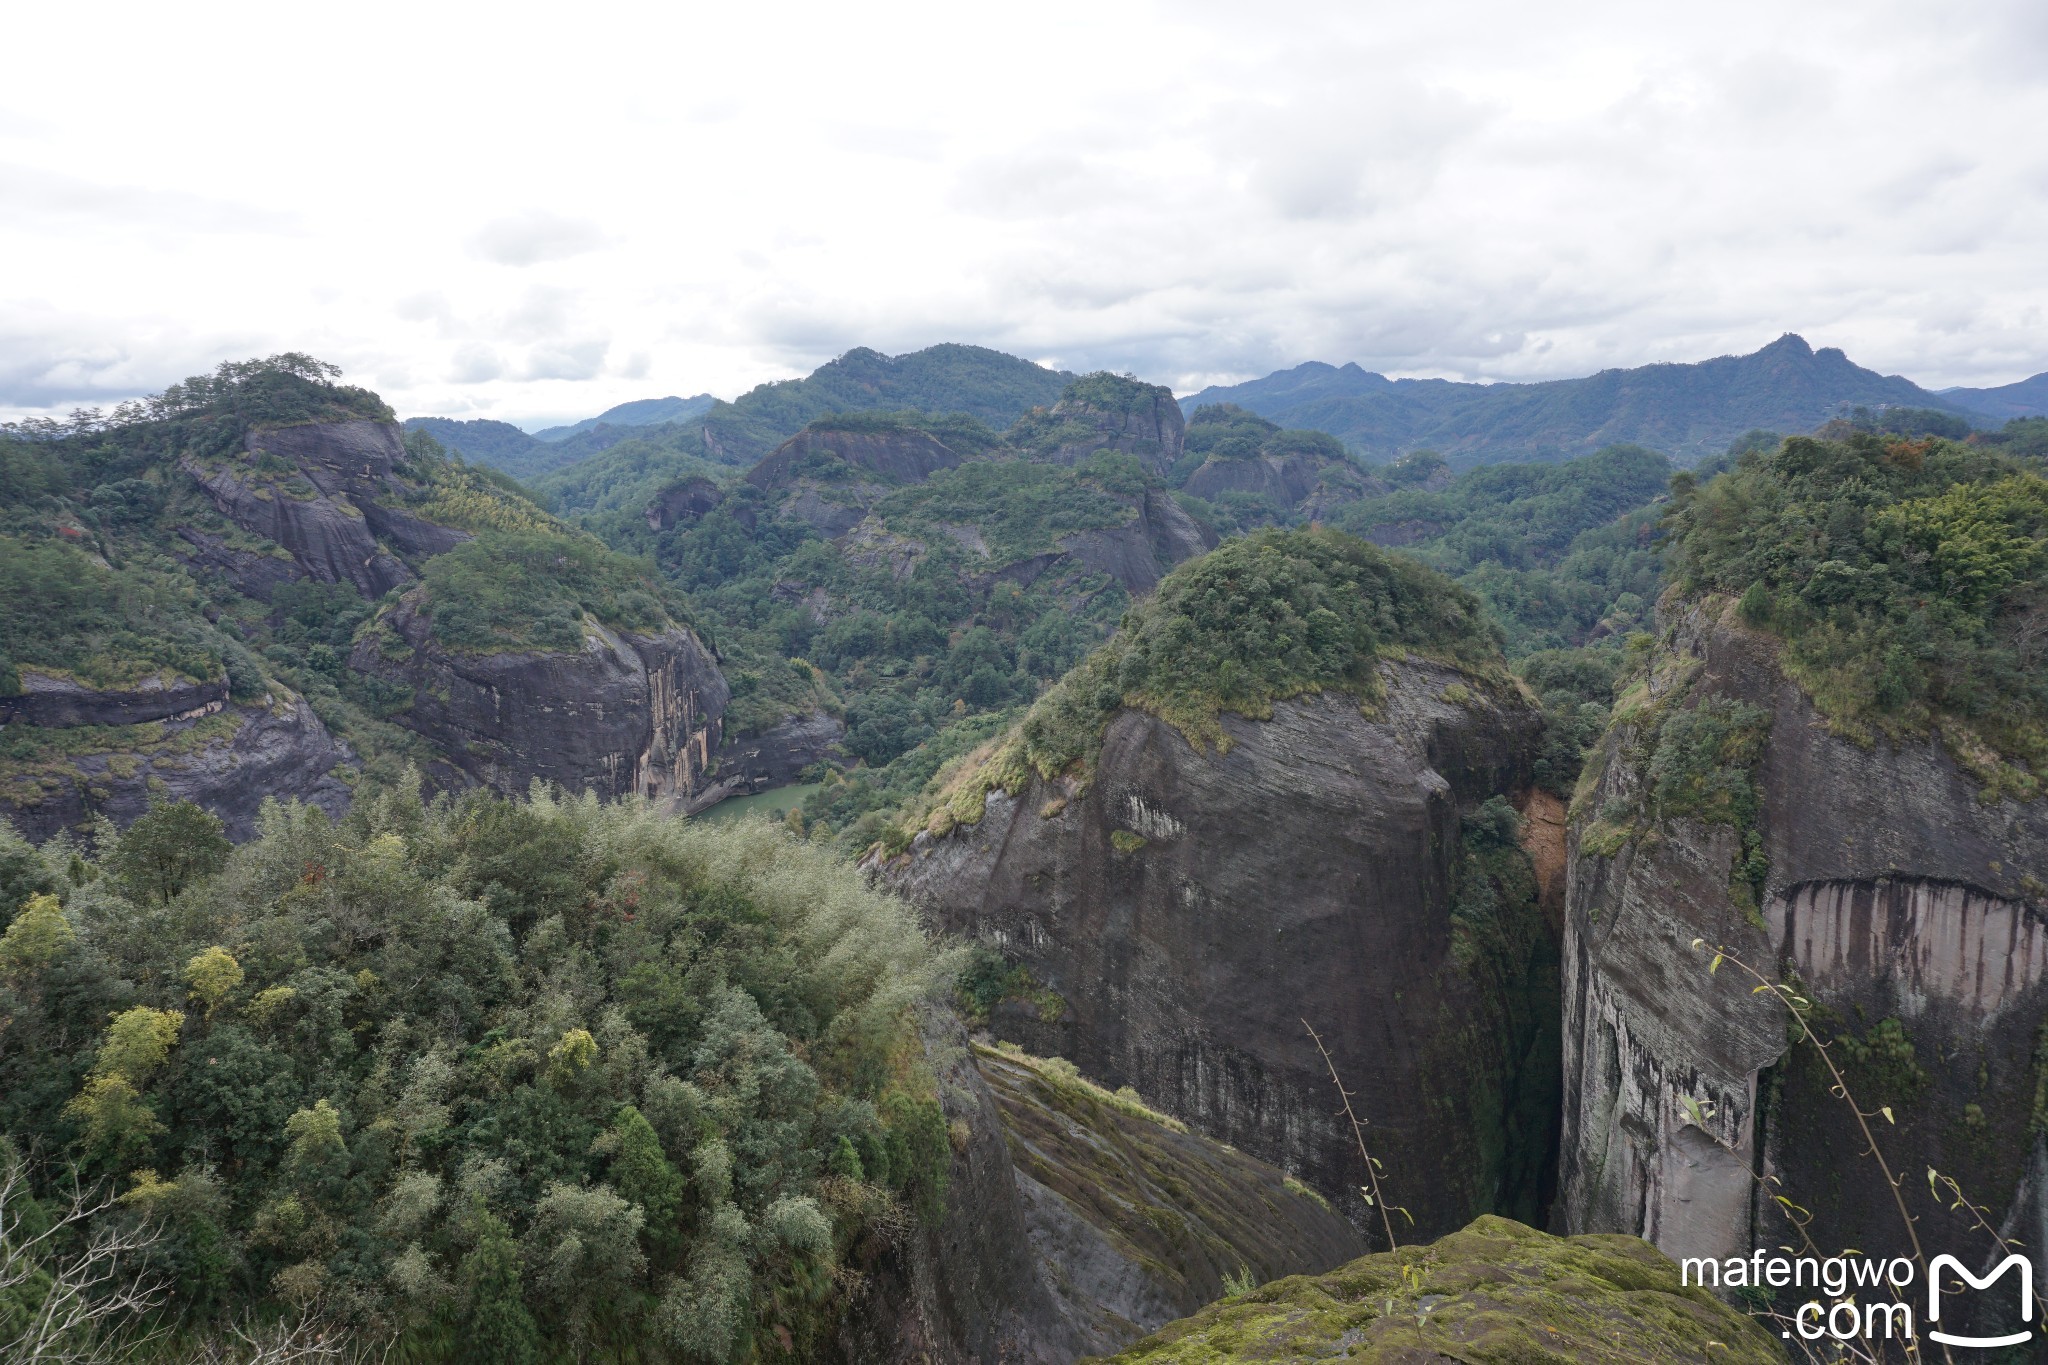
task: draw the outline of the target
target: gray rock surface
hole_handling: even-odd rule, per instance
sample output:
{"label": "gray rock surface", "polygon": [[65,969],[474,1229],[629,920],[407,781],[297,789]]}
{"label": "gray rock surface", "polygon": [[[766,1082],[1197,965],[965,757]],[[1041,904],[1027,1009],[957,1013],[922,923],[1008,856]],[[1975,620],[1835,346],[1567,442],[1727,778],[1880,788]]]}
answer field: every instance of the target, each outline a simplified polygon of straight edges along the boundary
{"label": "gray rock surface", "polygon": [[1534,1183],[1504,1168],[1548,1161],[1547,1135],[1506,1133],[1524,1089],[1555,1084],[1526,1066],[1555,1002],[1522,1017],[1544,967],[1522,963],[1523,980],[1482,982],[1455,959],[1449,897],[1461,807],[1525,787],[1538,718],[1529,702],[1429,661],[1388,663],[1388,700],[1374,718],[1349,697],[1321,695],[1280,703],[1266,723],[1226,715],[1227,753],[1198,753],[1164,721],[1127,710],[1110,723],[1091,785],[1034,782],[1021,794],[991,793],[981,822],[918,841],[878,875],[921,907],[935,927],[996,948],[1059,1000],[1051,1010],[1024,1000],[999,1007],[991,1026],[1034,1051],[1066,1056],[1109,1085],[1129,1084],[1168,1113],[1339,1195],[1355,1191],[1366,1176],[1302,1017],[1322,1031],[1365,1111],[1394,1192],[1425,1232],[1459,1227],[1511,1185]]}
{"label": "gray rock surface", "polygon": [[1052,418],[1064,424],[1092,428],[1090,436],[1063,439],[1051,448],[1032,452],[1038,458],[1069,465],[1085,460],[1097,451],[1107,449],[1135,455],[1154,473],[1164,475],[1182,455],[1185,439],[1185,420],[1171,390],[1163,386],[1146,386],[1150,391],[1146,400],[1125,410],[1100,407],[1075,398],[1064,398],[1049,411]]}
{"label": "gray rock surface", "polygon": [[39,843],[100,813],[122,827],[146,811],[153,794],[170,801],[189,800],[220,816],[233,840],[252,837],[265,798],[297,799],[337,815],[347,809],[352,789],[341,777],[352,756],[298,697],[279,696],[246,704],[210,702],[190,713],[121,729],[77,728],[55,733],[65,736],[61,760],[16,770],[0,791],[0,811],[28,838]]}
{"label": "gray rock surface", "polygon": [[969,1044],[950,1013],[928,1018],[924,1043],[955,1138],[944,1218],[935,1226],[920,1226],[877,1261],[863,1310],[846,1326],[841,1357],[856,1362],[1059,1365],[1116,1348],[1219,1297],[1224,1276],[1248,1269],[1259,1280],[1329,1268],[1359,1254],[1364,1243],[1343,1219],[1268,1164],[1108,1101],[1106,1092],[1048,1069],[1045,1062]]}
{"label": "gray rock surface", "polygon": [[169,674],[147,677],[126,688],[100,689],[26,665],[19,670],[22,691],[16,696],[0,696],[0,724],[19,722],[44,728],[130,725],[218,709],[230,696],[226,679],[202,682]]}
{"label": "gray rock surface", "polygon": [[436,641],[416,595],[409,595],[388,615],[387,624],[411,652],[389,659],[372,636],[360,638],[350,657],[351,668],[412,688],[413,704],[390,719],[430,740],[467,779],[510,793],[523,793],[534,779],[611,798],[637,793],[652,799],[688,798],[703,786],[729,692],[713,658],[692,633],[678,625],[654,637],[615,632],[586,617],[584,646],[572,653],[525,652],[478,654],[449,649]]}
{"label": "gray rock surface", "polygon": [[1061,554],[1091,570],[1109,575],[1132,596],[1148,595],[1175,565],[1215,547],[1215,535],[1194,522],[1166,492],[1152,488],[1135,500],[1138,516],[1122,527],[1076,533],[1060,539]]}
{"label": "gray rock surface", "polygon": [[1655,660],[1656,703],[1675,708],[1726,696],[1769,712],[1767,742],[1754,776],[1762,802],[1757,827],[1770,866],[1759,911],[1744,912],[1729,891],[1742,843],[1735,829],[1685,820],[1642,826],[1615,848],[1613,819],[1591,837],[1596,818],[1639,808],[1646,775],[1645,718],[1618,724],[1604,742],[1596,776],[1573,807],[1565,957],[1565,1098],[1558,1219],[1567,1230],[1636,1232],[1673,1256],[1742,1254],[1786,1237],[1761,1175],[1814,1214],[1814,1236],[1825,1244],[1900,1255],[1903,1237],[1888,1191],[1810,1048],[1790,1046],[1786,1014],[1732,966],[1712,976],[1692,940],[1727,946],[1764,972],[1791,969],[1818,1006],[1817,1033],[1834,1040],[1860,1105],[1894,1109],[1880,1137],[1931,1248],[1951,1239],[1961,1255],[1983,1239],[1927,1194],[1917,1174],[1928,1165],[1957,1176],[1997,1223],[2029,1227],[2041,1214],[2032,1106],[2043,1063],[2034,1046],[2048,1012],[2048,927],[2039,898],[2048,866],[2048,808],[1987,800],[1937,739],[1861,745],[1838,736],[1777,664],[1774,640],[1741,627],[1718,601],[1676,604]]}

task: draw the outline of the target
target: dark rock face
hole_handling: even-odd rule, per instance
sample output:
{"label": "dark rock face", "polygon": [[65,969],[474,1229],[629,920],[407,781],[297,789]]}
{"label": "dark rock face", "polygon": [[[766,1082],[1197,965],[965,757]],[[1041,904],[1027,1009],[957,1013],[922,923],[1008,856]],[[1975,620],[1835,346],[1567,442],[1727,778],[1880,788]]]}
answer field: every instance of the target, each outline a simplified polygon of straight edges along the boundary
{"label": "dark rock face", "polygon": [[[470,539],[468,533],[427,521],[395,505],[405,490],[396,472],[404,459],[400,428],[394,423],[351,421],[300,425],[250,433],[243,458],[231,461],[181,460],[181,467],[205,488],[223,514],[244,530],[282,546],[303,574],[324,582],[349,582],[372,599],[413,579],[412,565]],[[278,580],[246,557],[188,533],[201,558],[233,557],[227,566],[237,576],[255,575],[253,595],[266,597]]]}
{"label": "dark rock face", "polygon": [[792,486],[803,477],[805,461],[836,459],[878,482],[893,486],[922,482],[937,470],[962,464],[962,458],[930,434],[912,429],[885,431],[804,431],[789,439],[747,473],[747,481],[768,492]]}
{"label": "dark rock face", "polygon": [[1556,1081],[1538,1061],[1554,1003],[1554,969],[1535,957],[1492,973],[1467,970],[1455,944],[1449,904],[1461,808],[1525,786],[1539,719],[1530,703],[1431,662],[1387,664],[1388,696],[1379,718],[1364,716],[1355,700],[1330,694],[1280,703],[1266,723],[1226,715],[1227,753],[1199,754],[1167,723],[1134,711],[1111,722],[1091,786],[1035,782],[1022,794],[991,793],[981,822],[919,840],[880,875],[924,910],[936,928],[994,946],[1059,999],[1053,1010],[1027,1000],[998,1007],[992,1026],[1036,1051],[1065,1055],[1110,1085],[1130,1084],[1169,1114],[1346,1196],[1367,1179],[1303,1016],[1323,1034],[1362,1105],[1395,1202],[1408,1206],[1424,1233],[1458,1226],[1515,1187],[1532,1187],[1548,1155],[1546,1110]]}
{"label": "dark rock face", "polygon": [[297,560],[286,554],[266,554],[240,549],[191,527],[180,527],[177,533],[190,549],[179,553],[179,557],[191,568],[202,575],[218,575],[240,594],[268,603],[278,586],[303,580],[307,575]]}
{"label": "dark rock face", "polygon": [[366,517],[349,499],[321,494],[295,495],[286,489],[286,479],[237,464],[208,468],[188,460],[182,466],[205,488],[223,515],[247,532],[266,538],[284,548],[304,575],[327,583],[348,582],[366,597],[375,598],[412,577],[403,562],[380,547]]}
{"label": "dark rock face", "polygon": [[430,621],[410,595],[388,617],[389,626],[411,651],[402,658],[388,658],[372,636],[360,639],[350,658],[351,668],[412,687],[414,704],[391,719],[432,741],[467,779],[520,794],[537,778],[572,791],[591,790],[608,799],[635,793],[651,798],[687,797],[703,785],[729,691],[710,654],[690,631],[678,626],[653,637],[611,631],[586,618],[584,648],[574,653],[471,654],[447,649],[432,637]]}
{"label": "dark rock face", "polygon": [[1306,501],[1315,490],[1326,461],[1306,453],[1294,452],[1247,459],[1225,459],[1212,456],[1187,479],[1184,491],[1207,500],[1227,492],[1263,494],[1280,507],[1291,510]]}
{"label": "dark rock face", "polygon": [[1364,1250],[1347,1222],[1271,1166],[1167,1124],[1035,1059],[968,1044],[956,1020],[940,1015],[927,1022],[925,1047],[956,1135],[944,1219],[935,1227],[922,1227],[876,1266],[869,1295],[841,1337],[841,1357],[849,1362],[1056,1365],[1115,1349],[1218,1296],[1224,1276],[1246,1266],[1260,1278],[1329,1269]]}
{"label": "dark rock face", "polygon": [[1093,435],[1078,439],[1065,439],[1039,457],[1061,464],[1076,464],[1104,448],[1135,455],[1155,473],[1164,475],[1183,454],[1186,422],[1170,390],[1163,386],[1145,386],[1151,390],[1148,400],[1121,410],[1101,407],[1074,398],[1063,399],[1050,410],[1056,421],[1093,428]]}
{"label": "dark rock face", "polygon": [[0,811],[30,840],[40,842],[102,813],[122,827],[146,811],[156,783],[164,800],[189,800],[220,816],[233,840],[252,837],[264,798],[298,799],[338,815],[347,809],[351,790],[338,771],[352,758],[300,698],[276,697],[247,705],[208,701],[194,711],[119,729],[72,729],[62,759],[15,772],[0,789]]}
{"label": "dark rock face", "polygon": [[649,530],[660,532],[679,525],[686,526],[693,524],[723,502],[723,495],[715,482],[700,475],[681,481],[662,490],[646,507],[645,516]]}
{"label": "dark rock face", "polygon": [[[1565,953],[1565,1098],[1559,1218],[1568,1229],[1636,1231],[1672,1255],[1736,1255],[1786,1239],[1755,1171],[1782,1179],[1784,1193],[1812,1211],[1816,1239],[1888,1256],[1905,1253],[1898,1215],[1853,1123],[1808,1047],[1791,1048],[1785,1012],[1730,966],[1710,977],[1692,940],[1728,946],[1761,970],[1791,969],[1820,1008],[1815,1028],[1849,1063],[1848,1079],[1863,1109],[1891,1106],[1897,1119],[1879,1130],[1887,1159],[1913,1177],[1926,1165],[1956,1176],[1994,1223],[2040,1217],[2039,1138],[2031,1130],[2039,1032],[2048,1012],[2048,926],[2039,897],[2048,859],[2048,809],[1980,799],[1975,783],[1935,740],[1862,746],[1837,737],[1776,663],[1775,645],[1711,604],[1683,606],[1657,657],[1657,702],[1686,707],[1720,696],[1763,708],[1771,717],[1756,781],[1762,851],[1770,862],[1759,913],[1740,910],[1729,892],[1742,842],[1727,826],[1677,820],[1618,839],[1593,814],[1629,805],[1648,779],[1638,737],[1625,722],[1607,737],[1597,780],[1574,806]],[[1906,1191],[1929,1249],[1975,1249],[1982,1238],[1909,1178]]]}
{"label": "dark rock face", "polygon": [[106,726],[129,725],[193,714],[209,714],[224,705],[229,696],[227,681],[198,682],[172,676],[153,676],[125,689],[98,689],[30,667],[20,669],[22,694],[0,697],[0,724],[17,721],[40,727]]}
{"label": "dark rock face", "polygon": [[838,746],[847,732],[843,721],[823,712],[793,715],[756,735],[728,735],[716,751],[716,783],[720,797],[763,791],[797,782],[803,770],[822,761],[844,762],[845,756]]}
{"label": "dark rock face", "polygon": [[1114,530],[1086,531],[1065,537],[1059,542],[1064,555],[1092,570],[1109,575],[1134,597],[1149,594],[1173,566],[1215,547],[1216,536],[1194,522],[1166,492],[1152,488],[1137,500],[1137,518]]}

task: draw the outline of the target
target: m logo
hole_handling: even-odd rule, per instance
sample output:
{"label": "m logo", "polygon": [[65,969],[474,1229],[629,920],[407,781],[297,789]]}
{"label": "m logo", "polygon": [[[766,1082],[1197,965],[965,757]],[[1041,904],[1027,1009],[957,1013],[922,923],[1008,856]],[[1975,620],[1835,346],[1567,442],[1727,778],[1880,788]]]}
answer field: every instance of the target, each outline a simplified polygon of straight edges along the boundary
{"label": "m logo", "polygon": [[[2031,1322],[2034,1315],[2034,1290],[2031,1264],[2027,1258],[2018,1254],[2010,1255],[1993,1271],[1981,1279],[1970,1272],[1953,1256],[1945,1254],[1936,1257],[1930,1265],[1928,1289],[1929,1301],[1927,1318],[1930,1324],[1940,1320],[1942,1271],[1947,1267],[1974,1289],[1981,1290],[1988,1288],[2008,1271],[2017,1269],[2020,1277],[2020,1303],[2022,1320]],[[2031,1333],[2026,1331],[1995,1337],[1967,1337],[1930,1329],[1929,1335],[1933,1340],[1947,1345],[1986,1348],[2022,1344],[2031,1339]]]}

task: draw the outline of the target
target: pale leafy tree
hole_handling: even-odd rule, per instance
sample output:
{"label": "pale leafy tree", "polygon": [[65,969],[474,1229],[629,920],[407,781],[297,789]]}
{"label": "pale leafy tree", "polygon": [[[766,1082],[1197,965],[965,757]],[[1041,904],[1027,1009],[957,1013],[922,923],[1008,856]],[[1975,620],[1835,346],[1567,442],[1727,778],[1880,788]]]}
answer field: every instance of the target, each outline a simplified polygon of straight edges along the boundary
{"label": "pale leafy tree", "polygon": [[216,945],[192,956],[185,965],[184,975],[189,995],[203,1005],[206,1016],[210,1019],[222,1003],[243,981],[244,973],[236,959],[224,948]]}

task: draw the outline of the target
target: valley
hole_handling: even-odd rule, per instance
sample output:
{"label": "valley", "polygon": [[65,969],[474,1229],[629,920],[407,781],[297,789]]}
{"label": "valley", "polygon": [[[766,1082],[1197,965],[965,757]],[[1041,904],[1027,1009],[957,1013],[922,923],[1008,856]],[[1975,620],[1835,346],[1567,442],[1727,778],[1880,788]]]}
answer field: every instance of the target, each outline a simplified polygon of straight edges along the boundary
{"label": "valley", "polygon": [[862,351],[734,399],[648,399],[533,434],[488,420],[409,419],[307,355],[231,363],[117,411],[0,430],[0,1170],[0,1251],[41,1277],[0,1278],[0,1335],[57,1298],[79,1252],[23,1249],[20,1230],[64,1216],[63,1170],[106,1192],[79,1226],[144,1238],[159,1269],[146,1313],[64,1330],[189,1360],[224,1331],[316,1332],[416,1361],[1524,1360],[1778,1360],[1797,1295],[1700,1290],[1673,1263],[1805,1240],[1901,1258],[2039,1244],[2048,1121],[2048,424],[2027,386],[1930,392],[1789,336],[1756,354],[1537,385],[1451,385],[1314,365],[1186,398],[1126,374],[1061,372],[978,346]]}

